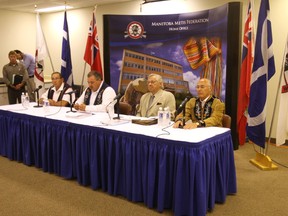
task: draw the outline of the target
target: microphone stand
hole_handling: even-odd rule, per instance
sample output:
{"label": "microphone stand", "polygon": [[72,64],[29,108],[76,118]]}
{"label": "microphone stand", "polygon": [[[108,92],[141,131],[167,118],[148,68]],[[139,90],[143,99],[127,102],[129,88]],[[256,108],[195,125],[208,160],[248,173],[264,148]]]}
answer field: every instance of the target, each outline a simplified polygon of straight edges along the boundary
{"label": "microphone stand", "polygon": [[120,113],[119,100],[118,98],[117,101],[115,105],[116,105],[117,115],[117,117],[112,118],[114,119],[120,119],[120,114],[119,116]]}
{"label": "microphone stand", "polygon": [[38,90],[35,92],[33,93],[36,93],[37,103],[38,104],[33,107],[37,108],[41,107],[43,106],[39,104],[39,91]]}
{"label": "microphone stand", "polygon": [[74,110],[72,110],[73,106],[72,99],[72,94],[73,93],[69,94],[70,106],[70,111],[65,112],[67,113],[72,112],[77,112]]}
{"label": "microphone stand", "polygon": [[186,110],[185,112],[186,108],[186,102],[183,107],[183,117],[182,122],[184,128],[185,125],[185,116]]}
{"label": "microphone stand", "polygon": [[[183,128],[185,125],[185,118],[186,110],[186,106],[187,100],[183,105],[183,112],[182,110],[183,116],[182,121],[182,125],[179,125],[179,128]],[[176,112],[177,114],[177,111]]]}

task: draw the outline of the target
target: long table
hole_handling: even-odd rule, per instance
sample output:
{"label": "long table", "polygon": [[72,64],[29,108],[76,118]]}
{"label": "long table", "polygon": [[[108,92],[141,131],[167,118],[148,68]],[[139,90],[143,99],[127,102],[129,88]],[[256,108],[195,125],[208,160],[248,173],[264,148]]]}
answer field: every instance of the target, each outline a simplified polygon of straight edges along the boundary
{"label": "long table", "polygon": [[136,117],[120,116],[124,124],[112,125],[106,124],[109,116],[105,113],[67,113],[67,108],[50,107],[48,112],[41,108],[34,108],[32,103],[28,109],[24,109],[20,104],[14,105],[0,106],[0,154],[10,159],[40,168],[45,172],[54,173],[67,179],[76,179],[80,185],[86,186],[90,185],[93,190],[100,189],[112,195],[120,195],[134,202],[143,202],[150,208],[156,208],[160,213],[165,209],[172,209],[175,215],[205,215],[207,211],[213,209],[216,202],[224,203],[227,195],[236,193],[236,177],[233,147],[230,130],[225,128],[210,127],[188,130],[168,128],[164,130],[157,125],[147,126],[132,124],[130,120]]}

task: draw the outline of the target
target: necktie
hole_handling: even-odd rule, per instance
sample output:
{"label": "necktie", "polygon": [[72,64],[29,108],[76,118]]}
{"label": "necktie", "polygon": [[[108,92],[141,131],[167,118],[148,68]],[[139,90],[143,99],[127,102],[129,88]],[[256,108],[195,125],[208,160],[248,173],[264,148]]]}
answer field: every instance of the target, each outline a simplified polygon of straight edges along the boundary
{"label": "necktie", "polygon": [[149,100],[147,109],[146,113],[146,117],[148,117],[148,111],[153,102],[153,101],[155,97],[153,94],[152,97],[151,95]]}

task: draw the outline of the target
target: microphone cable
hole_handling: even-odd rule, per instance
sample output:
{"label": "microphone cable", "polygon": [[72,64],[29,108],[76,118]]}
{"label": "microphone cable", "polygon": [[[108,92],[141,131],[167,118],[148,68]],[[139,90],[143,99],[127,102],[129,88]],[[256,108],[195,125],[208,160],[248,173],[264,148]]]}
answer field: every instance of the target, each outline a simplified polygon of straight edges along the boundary
{"label": "microphone cable", "polygon": [[163,128],[162,129],[163,132],[166,132],[164,133],[159,134],[155,137],[157,138],[161,137],[159,136],[170,135],[170,132],[166,130],[168,128],[174,125],[175,123],[176,122],[172,123],[173,124],[169,123],[169,125]]}
{"label": "microphone cable", "polygon": [[[58,110],[55,112],[48,114],[44,114],[44,117],[52,116],[55,115],[61,111],[62,107],[61,105]],[[50,108],[50,105],[49,106]],[[54,105],[54,107],[55,107],[55,106]],[[49,112],[49,111],[48,110],[48,112]]]}

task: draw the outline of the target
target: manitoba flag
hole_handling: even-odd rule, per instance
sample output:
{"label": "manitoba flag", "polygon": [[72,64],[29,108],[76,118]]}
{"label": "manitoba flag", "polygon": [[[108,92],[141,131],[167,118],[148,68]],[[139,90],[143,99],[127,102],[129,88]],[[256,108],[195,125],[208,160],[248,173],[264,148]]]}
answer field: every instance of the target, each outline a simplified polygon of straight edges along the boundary
{"label": "manitoba flag", "polygon": [[92,20],[91,20],[89,28],[88,35],[85,52],[84,56],[84,60],[91,66],[91,70],[95,70],[98,71],[103,77],[100,53],[97,30],[95,14],[95,12],[96,8],[93,12]]}
{"label": "manitoba flag", "polygon": [[241,69],[240,82],[238,96],[238,101],[237,120],[237,124],[239,140],[239,144],[242,145],[246,142],[246,134],[247,114],[247,110],[249,102],[250,86],[250,81],[252,70],[253,61],[254,55],[254,32],[252,14],[253,8],[253,4],[250,0],[249,2],[247,16],[245,23],[242,50],[242,60]]}

